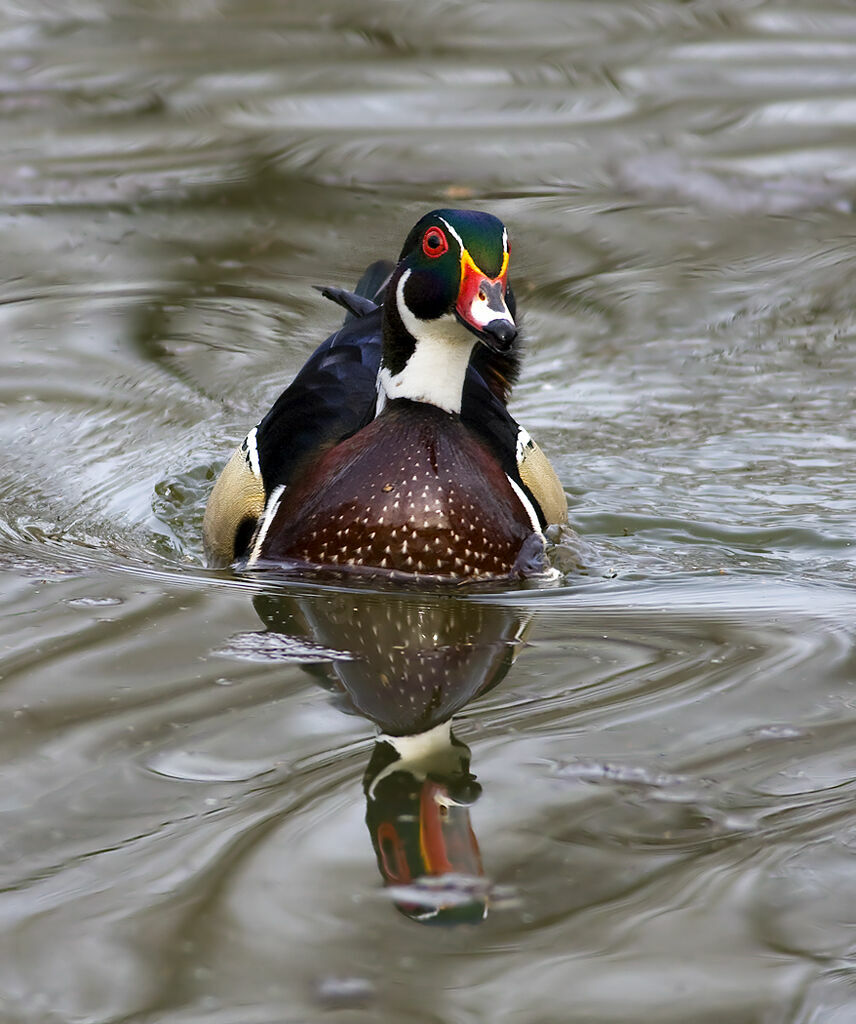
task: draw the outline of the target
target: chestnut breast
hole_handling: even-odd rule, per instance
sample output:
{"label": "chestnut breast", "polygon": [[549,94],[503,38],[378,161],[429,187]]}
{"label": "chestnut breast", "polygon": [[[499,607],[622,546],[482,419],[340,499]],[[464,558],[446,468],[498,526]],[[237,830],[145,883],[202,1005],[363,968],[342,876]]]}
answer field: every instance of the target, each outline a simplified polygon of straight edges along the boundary
{"label": "chestnut breast", "polygon": [[361,431],[329,450],[286,490],[262,544],[260,558],[270,561],[288,561],[341,567],[367,566],[388,572],[470,578],[508,576],[523,544],[534,531],[526,510],[515,493],[495,456],[471,433],[458,416],[424,403],[399,400],[389,403],[381,415]]}

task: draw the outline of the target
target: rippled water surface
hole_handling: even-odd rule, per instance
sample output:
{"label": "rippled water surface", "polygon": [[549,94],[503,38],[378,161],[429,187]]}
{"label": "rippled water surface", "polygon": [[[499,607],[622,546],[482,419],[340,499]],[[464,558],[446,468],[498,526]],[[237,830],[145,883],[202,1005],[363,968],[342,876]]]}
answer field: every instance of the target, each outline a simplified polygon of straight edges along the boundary
{"label": "rippled water surface", "polygon": [[[0,5],[0,567],[0,765],[0,1021],[268,1024],[322,1020],[545,1024],[850,1024],[856,1017],[856,589],[856,330],[853,255],[856,232],[856,12],[848,2],[385,2],[10,0]],[[393,255],[416,217],[436,205],[477,206],[508,222],[529,352],[513,408],[556,464],[582,544],[556,542],[559,585],[457,596],[356,592],[205,570],[198,534],[215,470],[339,317],[311,286],[352,284],[370,259]],[[406,777],[375,732],[431,728],[457,708],[453,730],[430,765],[420,748]],[[428,882],[406,877],[405,858],[452,866]]]}

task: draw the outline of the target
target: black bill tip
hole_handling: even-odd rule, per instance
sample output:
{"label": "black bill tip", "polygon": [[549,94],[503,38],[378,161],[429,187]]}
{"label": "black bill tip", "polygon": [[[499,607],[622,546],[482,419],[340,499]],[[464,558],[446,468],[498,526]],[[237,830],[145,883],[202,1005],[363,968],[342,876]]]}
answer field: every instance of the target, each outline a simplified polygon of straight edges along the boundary
{"label": "black bill tip", "polygon": [[518,333],[516,326],[508,320],[496,319],[485,325],[482,330],[485,342],[489,347],[504,353],[510,349],[517,337]]}

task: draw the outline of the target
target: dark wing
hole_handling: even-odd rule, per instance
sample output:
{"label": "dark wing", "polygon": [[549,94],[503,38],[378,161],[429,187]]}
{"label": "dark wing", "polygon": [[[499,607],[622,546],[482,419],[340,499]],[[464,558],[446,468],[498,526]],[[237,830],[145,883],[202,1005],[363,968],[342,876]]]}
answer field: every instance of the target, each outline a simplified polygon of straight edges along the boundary
{"label": "dark wing", "polygon": [[345,319],[346,324],[353,319],[365,316],[383,303],[386,289],[395,267],[391,261],[379,260],[371,264],[362,275],[353,292],[333,287],[322,287],[318,289],[323,296],[343,307],[347,312]]}
{"label": "dark wing", "polygon": [[356,293],[339,288],[328,286],[315,286],[322,296],[343,307],[347,312],[345,323],[355,318],[362,318],[374,310],[378,306],[375,302]]}
{"label": "dark wing", "polygon": [[378,305],[382,305],[388,284],[395,269],[395,264],[387,260],[378,260],[371,264],[362,275],[355,289],[357,295],[371,300]]}
{"label": "dark wing", "polygon": [[258,425],[256,439],[260,467],[266,493],[281,485],[287,485],[306,460],[355,433],[374,418],[376,405],[376,382],[381,352],[381,310],[376,308],[362,316],[348,318],[342,328],[322,343]]}
{"label": "dark wing", "polygon": [[320,288],[322,295],[343,307],[347,312],[342,328],[320,345],[258,426],[257,441],[260,466],[267,495],[279,485],[289,483],[306,459],[352,435],[373,419],[376,411],[376,382],[381,356],[381,302],[394,265],[388,261],[376,261],[367,268],[353,292],[335,288]]}

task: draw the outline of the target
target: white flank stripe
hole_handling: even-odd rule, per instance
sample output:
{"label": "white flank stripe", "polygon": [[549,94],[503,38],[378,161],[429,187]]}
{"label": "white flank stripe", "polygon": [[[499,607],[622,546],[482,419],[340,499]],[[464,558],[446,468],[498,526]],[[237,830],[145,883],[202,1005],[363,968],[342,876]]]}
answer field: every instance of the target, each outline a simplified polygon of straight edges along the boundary
{"label": "white flank stripe", "polygon": [[247,561],[247,566],[253,566],[258,560],[262,543],[277,511],[281,497],[285,489],[285,484],[277,486],[269,497],[261,524],[258,529],[251,553]]}
{"label": "white flank stripe", "polygon": [[534,533],[541,534],[541,528],[537,514],[531,502],[521,488],[511,477],[506,474],[508,480],[512,488],[522,504],[530,520],[532,527]]}
{"label": "white flank stripe", "polygon": [[381,379],[381,373],[383,372],[383,368],[381,367],[378,373],[378,377],[376,382],[377,396],[375,418],[382,412],[386,404],[386,391]]}

